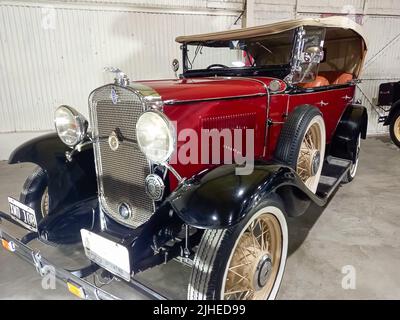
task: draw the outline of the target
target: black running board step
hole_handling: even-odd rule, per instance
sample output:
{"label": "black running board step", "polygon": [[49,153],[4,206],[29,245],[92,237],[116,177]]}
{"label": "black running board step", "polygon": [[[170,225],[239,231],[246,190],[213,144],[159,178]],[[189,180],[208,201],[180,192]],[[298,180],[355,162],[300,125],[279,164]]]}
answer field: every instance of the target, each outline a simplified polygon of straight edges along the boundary
{"label": "black running board step", "polygon": [[317,195],[323,198],[328,198],[336,189],[342,181],[350,168],[352,161],[335,157],[328,156],[325,161],[323,166],[319,184],[317,190]]}

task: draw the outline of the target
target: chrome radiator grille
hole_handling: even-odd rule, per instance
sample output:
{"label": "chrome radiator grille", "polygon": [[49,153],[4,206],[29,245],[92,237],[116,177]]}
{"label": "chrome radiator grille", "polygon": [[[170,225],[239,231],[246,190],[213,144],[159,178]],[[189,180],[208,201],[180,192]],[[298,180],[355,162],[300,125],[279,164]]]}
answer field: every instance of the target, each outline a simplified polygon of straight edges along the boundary
{"label": "chrome radiator grille", "polygon": [[[154,204],[145,191],[145,178],[150,172],[149,162],[136,145],[136,133],[135,129],[137,120],[144,110],[144,103],[134,91],[113,85],[99,88],[91,94],[89,105],[93,128],[95,157],[96,161],[100,202],[104,211],[113,218],[126,225],[136,227],[146,222],[154,212]],[[117,132],[121,139],[119,146],[114,152],[111,148],[108,139],[113,132]],[[129,206],[130,216],[124,218],[120,213],[120,205]]]}

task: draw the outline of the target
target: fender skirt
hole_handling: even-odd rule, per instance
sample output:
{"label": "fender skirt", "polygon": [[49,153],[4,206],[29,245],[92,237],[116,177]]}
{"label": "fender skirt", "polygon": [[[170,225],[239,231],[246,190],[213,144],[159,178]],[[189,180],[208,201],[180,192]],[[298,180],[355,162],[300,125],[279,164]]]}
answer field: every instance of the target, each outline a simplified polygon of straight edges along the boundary
{"label": "fender skirt", "polygon": [[48,189],[50,200],[49,213],[62,210],[65,207],[72,205],[80,201],[94,197],[97,193],[97,186],[93,150],[91,146],[81,152],[74,155],[72,163],[66,160],[65,152],[70,149],[61,141],[56,133],[52,133],[40,136],[26,142],[13,151],[7,163],[12,164],[24,162],[30,162],[36,164],[46,171],[48,179]]}
{"label": "fender skirt", "polygon": [[308,190],[304,184],[291,168],[283,165],[271,163],[256,163],[253,172],[249,175],[236,175],[236,165],[224,165],[190,178],[181,184],[167,199],[180,218],[187,224],[198,228],[211,229],[225,228],[235,225],[249,213],[251,209],[267,198],[279,196],[282,200],[287,216],[298,216],[306,211],[312,201],[322,207],[327,200],[320,198]]}

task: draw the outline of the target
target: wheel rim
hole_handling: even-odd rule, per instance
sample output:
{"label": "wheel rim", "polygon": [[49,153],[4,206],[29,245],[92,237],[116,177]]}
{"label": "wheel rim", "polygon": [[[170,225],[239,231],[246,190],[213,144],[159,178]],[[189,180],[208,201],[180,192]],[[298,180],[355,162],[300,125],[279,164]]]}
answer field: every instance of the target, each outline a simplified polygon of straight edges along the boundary
{"label": "wheel rim", "polygon": [[321,121],[315,121],[310,123],[310,125],[307,130],[302,141],[297,162],[296,171],[299,176],[308,188],[315,192],[317,187],[324,157],[324,129],[321,125]]}
{"label": "wheel rim", "polygon": [[46,217],[48,215],[49,207],[49,198],[48,189],[47,186],[42,196],[41,201],[41,210],[43,217]]}
{"label": "wheel rim", "polygon": [[400,142],[400,115],[396,120],[394,124],[394,134],[398,142],[399,140]]}
{"label": "wheel rim", "polygon": [[268,298],[274,286],[281,264],[283,243],[282,242],[282,232],[280,224],[277,218],[272,213],[263,213],[254,219],[242,232],[233,250],[233,253],[228,263],[225,281],[223,288],[223,298],[229,300],[263,300]]}

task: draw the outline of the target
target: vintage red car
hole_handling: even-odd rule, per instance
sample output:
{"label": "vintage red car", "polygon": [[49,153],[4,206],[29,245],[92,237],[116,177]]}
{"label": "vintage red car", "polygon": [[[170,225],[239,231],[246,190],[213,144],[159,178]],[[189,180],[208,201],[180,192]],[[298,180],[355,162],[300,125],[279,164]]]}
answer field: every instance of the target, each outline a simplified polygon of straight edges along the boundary
{"label": "vintage red car", "polygon": [[[21,241],[2,230],[3,247],[28,259],[41,273],[51,263],[26,244],[36,237],[48,244],[70,244],[81,242],[91,263],[75,272],[57,269],[57,277],[66,282],[72,292],[83,298],[114,298],[111,294],[86,281],[85,277],[99,269],[105,269],[110,276],[137,285],[134,275],[151,267],[176,259],[192,268],[187,295],[188,299],[274,299],[283,277],[289,239],[286,218],[302,215],[312,203],[323,206],[340,183],[352,180],[356,175],[361,139],[367,136],[367,110],[353,99],[367,48],[360,25],[344,17],[331,17],[320,19],[302,19],[216,33],[177,37],[182,53],[182,73],[174,80],[133,81],[119,69],[109,68],[115,75],[115,82],[96,89],[89,96],[90,122],[70,106],[60,106],[55,113],[56,133],[34,139],[17,148],[9,159],[9,163],[34,162],[39,167],[26,182],[19,201],[10,198],[11,215],[2,213],[2,218],[19,223],[31,231]],[[179,61],[173,60],[174,72],[179,69]],[[150,287],[146,291],[160,297]]]}

